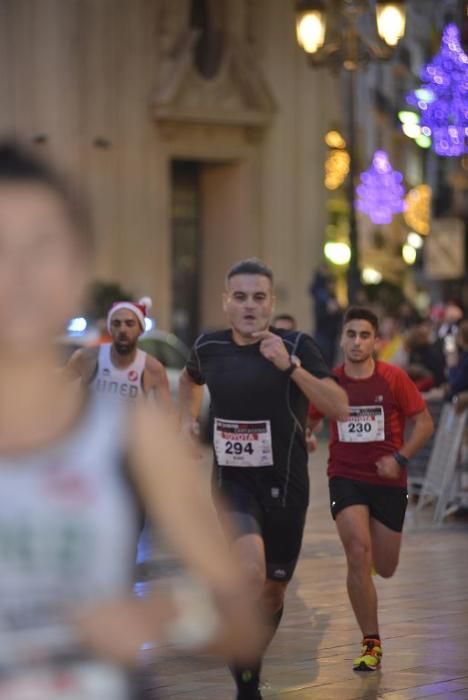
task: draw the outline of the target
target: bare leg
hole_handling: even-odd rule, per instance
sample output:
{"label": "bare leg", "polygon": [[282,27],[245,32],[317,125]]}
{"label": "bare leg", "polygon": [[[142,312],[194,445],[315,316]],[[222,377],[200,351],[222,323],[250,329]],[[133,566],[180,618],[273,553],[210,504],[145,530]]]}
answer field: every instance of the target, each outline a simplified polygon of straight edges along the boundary
{"label": "bare leg", "polygon": [[[261,600],[264,589],[266,577],[266,567],[264,546],[262,538],[259,534],[252,533],[242,536],[235,540],[233,548],[248,582],[254,599]],[[252,664],[248,667],[235,662],[231,664],[230,669],[237,687],[237,700],[256,700],[259,696],[259,684],[262,658],[260,657],[257,662]],[[269,633],[265,632],[265,642]]]}
{"label": "bare leg", "polygon": [[266,580],[264,587],[262,599],[268,626],[264,649],[266,651],[275,634],[281,619],[284,602],[284,598],[288,583]]}
{"label": "bare leg", "polygon": [[363,636],[370,635],[378,632],[377,595],[371,574],[372,560],[372,546],[370,521],[368,508],[363,505],[353,505],[339,512],[336,518],[337,529],[345,551],[348,566],[347,583],[348,593],[352,607]]}
{"label": "bare leg", "polygon": [[370,526],[372,546],[372,552],[373,564],[378,574],[384,578],[390,578],[394,574],[398,564],[402,537],[402,533],[390,529],[377,520],[371,518],[370,522]]}

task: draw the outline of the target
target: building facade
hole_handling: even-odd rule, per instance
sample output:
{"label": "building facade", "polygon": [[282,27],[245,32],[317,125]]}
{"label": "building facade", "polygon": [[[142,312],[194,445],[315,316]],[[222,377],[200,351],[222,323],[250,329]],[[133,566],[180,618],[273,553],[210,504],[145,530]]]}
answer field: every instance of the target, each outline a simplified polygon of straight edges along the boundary
{"label": "building facade", "polygon": [[189,341],[200,329],[218,327],[223,321],[220,300],[225,270],[242,257],[259,256],[275,268],[279,309],[297,314],[303,327],[310,328],[311,318],[307,288],[314,269],[320,263],[326,214],[323,179],[324,135],[339,110],[338,83],[326,73],[311,71],[295,39],[294,1],[277,0],[0,0],[0,133],[22,138],[66,168],[91,200],[97,237],[96,278],[120,283],[135,294],[150,294],[154,300],[154,313],[160,328],[173,329]]}

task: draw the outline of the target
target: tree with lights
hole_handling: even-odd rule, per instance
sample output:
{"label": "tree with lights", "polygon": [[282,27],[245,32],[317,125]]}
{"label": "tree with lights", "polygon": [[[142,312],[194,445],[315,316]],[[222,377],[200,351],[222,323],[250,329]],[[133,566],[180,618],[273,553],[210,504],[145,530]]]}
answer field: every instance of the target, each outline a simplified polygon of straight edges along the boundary
{"label": "tree with lights", "polygon": [[461,46],[459,30],[455,24],[448,24],[444,30],[440,50],[421,71],[422,87],[406,96],[408,103],[419,108],[421,116],[421,126],[430,128],[432,138],[432,147],[438,155],[448,157],[459,156],[468,153],[468,57]]}
{"label": "tree with lights", "polygon": [[404,211],[405,207],[404,197],[405,191],[402,184],[403,176],[400,172],[393,170],[387,154],[383,151],[376,151],[373,157],[372,163],[368,170],[361,174],[361,183],[356,189],[357,198],[356,205],[358,210],[366,214],[374,224],[387,224],[391,223],[393,216]]}

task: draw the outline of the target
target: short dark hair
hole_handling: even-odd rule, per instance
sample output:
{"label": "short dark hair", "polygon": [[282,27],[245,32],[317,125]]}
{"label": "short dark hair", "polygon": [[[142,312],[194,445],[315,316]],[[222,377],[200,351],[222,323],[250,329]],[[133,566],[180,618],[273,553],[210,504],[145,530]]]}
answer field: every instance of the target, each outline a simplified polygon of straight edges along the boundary
{"label": "short dark hair", "polygon": [[272,322],[273,326],[277,321],[286,321],[291,323],[292,324],[296,325],[297,321],[295,317],[288,313],[282,313],[275,315]]}
{"label": "short dark hair", "polygon": [[39,185],[49,188],[60,198],[72,224],[73,231],[79,244],[87,254],[93,251],[93,237],[89,211],[75,189],[61,173],[46,162],[28,147],[13,140],[0,141],[0,186],[4,184],[33,185]]}
{"label": "short dark hair", "polygon": [[355,307],[349,307],[345,313],[343,320],[343,327],[349,322],[355,320],[364,320],[370,323],[374,329],[375,333],[378,334],[379,330],[379,324],[378,319],[375,313],[371,310],[365,307],[353,306]]}
{"label": "short dark hair", "polygon": [[226,279],[228,281],[233,277],[239,275],[247,274],[264,276],[269,279],[273,285],[273,272],[269,267],[257,258],[248,258],[237,263],[231,267],[227,274]]}

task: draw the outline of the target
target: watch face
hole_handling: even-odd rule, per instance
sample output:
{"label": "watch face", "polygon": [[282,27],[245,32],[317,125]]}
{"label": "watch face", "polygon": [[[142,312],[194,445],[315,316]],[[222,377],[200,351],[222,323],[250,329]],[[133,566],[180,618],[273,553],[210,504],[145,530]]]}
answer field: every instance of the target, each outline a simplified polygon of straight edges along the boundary
{"label": "watch face", "polygon": [[297,367],[301,367],[301,360],[295,355],[291,355],[290,359],[292,364],[293,364]]}

